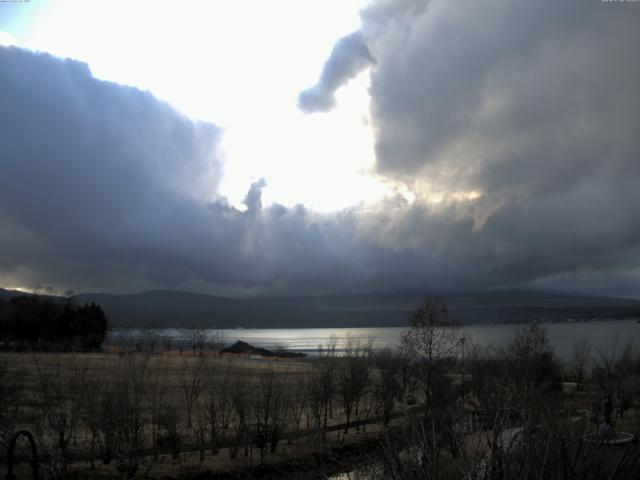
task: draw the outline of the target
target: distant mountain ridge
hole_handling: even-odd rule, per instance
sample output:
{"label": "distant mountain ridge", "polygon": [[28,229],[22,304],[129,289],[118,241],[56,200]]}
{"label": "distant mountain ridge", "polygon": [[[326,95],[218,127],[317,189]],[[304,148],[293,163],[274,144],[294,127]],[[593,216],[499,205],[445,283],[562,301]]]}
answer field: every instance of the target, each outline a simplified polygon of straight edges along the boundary
{"label": "distant mountain ridge", "polygon": [[[116,326],[206,326],[216,328],[234,328],[238,326],[249,328],[307,327],[403,326],[407,324],[408,313],[417,307],[427,295],[414,292],[336,295],[250,299],[232,299],[207,295],[170,291],[153,291],[134,295],[81,294],[74,298],[79,302],[94,302],[103,306]],[[558,321],[575,319],[640,317],[640,301],[631,299],[602,297],[562,293],[518,290],[502,290],[482,292],[445,292],[435,295],[446,299],[452,315],[464,323],[524,322],[534,320]]]}
{"label": "distant mountain ridge", "polygon": [[[210,295],[167,290],[155,290],[136,294],[119,294],[90,293],[74,295],[73,300],[80,304],[93,302],[103,306],[113,327],[149,328],[184,327],[196,326],[214,328],[261,328],[401,326],[406,325],[408,314],[420,304],[427,295],[415,292],[351,294],[247,299],[234,299]],[[511,290],[444,292],[432,294],[446,300],[451,314],[463,323],[516,323],[537,320],[547,321],[584,320],[595,318],[640,318],[640,300],[564,293],[551,291]],[[25,293],[0,289],[0,297],[9,297]]]}

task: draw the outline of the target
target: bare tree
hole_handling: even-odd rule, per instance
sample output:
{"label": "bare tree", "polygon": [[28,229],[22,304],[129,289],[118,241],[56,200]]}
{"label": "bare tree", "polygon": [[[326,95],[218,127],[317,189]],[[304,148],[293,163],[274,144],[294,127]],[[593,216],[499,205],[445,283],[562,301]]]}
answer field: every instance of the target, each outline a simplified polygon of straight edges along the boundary
{"label": "bare tree", "polygon": [[2,356],[0,359],[0,444],[7,444],[9,439],[13,433],[16,425],[18,411],[24,387],[21,381],[12,374],[8,357]]}
{"label": "bare tree", "polygon": [[223,435],[223,431],[229,427],[233,407],[231,399],[232,376],[231,361],[229,361],[222,372],[213,371],[207,372],[203,393],[201,397],[201,409],[204,413],[209,441],[213,455],[217,452]]}
{"label": "bare tree", "polygon": [[371,345],[364,345],[359,341],[350,337],[346,339],[345,354],[339,363],[340,367],[337,385],[337,390],[341,399],[346,420],[344,433],[348,433],[350,421],[353,413],[358,417],[361,400],[369,379],[369,357],[371,350]]}
{"label": "bare tree", "polygon": [[188,344],[191,349],[194,356],[198,353],[202,354],[207,343],[208,339],[208,334],[207,330],[202,328],[198,328],[195,323],[185,330],[186,338]]}
{"label": "bare tree", "polygon": [[157,458],[158,454],[157,448],[161,442],[162,436],[161,424],[160,420],[164,411],[170,409],[167,398],[167,379],[166,370],[163,364],[162,357],[156,357],[157,361],[147,376],[147,393],[145,399],[146,404],[145,409],[148,415],[153,453],[154,458]]}
{"label": "bare tree", "polygon": [[171,352],[173,344],[173,340],[171,336],[169,335],[163,335],[160,340],[162,345],[162,347],[165,353],[168,354]]}
{"label": "bare tree", "polygon": [[215,353],[219,354],[224,347],[228,343],[222,331],[215,331],[207,335],[206,342],[207,349],[209,349]]}
{"label": "bare tree", "polygon": [[122,478],[131,478],[136,474],[143,458],[146,394],[149,354],[123,354],[119,359],[119,376],[104,386],[97,410],[97,423],[101,439],[101,444],[103,463],[110,463],[115,457],[117,461],[116,468]]}
{"label": "bare tree", "polygon": [[625,411],[632,407],[640,412],[640,350],[637,344],[628,342],[622,350],[619,346],[618,336],[616,336],[610,347],[605,349],[596,349],[598,355],[594,359],[592,371],[592,379],[602,389],[604,393],[617,399],[618,414],[624,415]]}
{"label": "bare tree", "polygon": [[156,349],[159,347],[161,338],[161,332],[156,329],[148,329],[144,338],[144,343],[148,350],[152,355],[156,353]]}
{"label": "bare tree", "polygon": [[181,452],[182,440],[179,428],[179,423],[178,406],[167,400],[166,407],[158,412],[155,429],[157,429],[158,445],[164,447],[169,447],[173,459],[178,459]]}
{"label": "bare tree", "polygon": [[385,349],[375,353],[373,360],[376,370],[374,380],[374,386],[373,390],[378,411],[382,411],[385,426],[388,425],[395,407],[397,394],[400,384],[401,360],[397,354],[389,349]]}
{"label": "bare tree", "polygon": [[251,444],[250,431],[249,425],[252,405],[250,387],[249,383],[252,380],[246,377],[235,376],[231,384],[231,402],[235,413],[232,424],[235,432],[234,444],[229,450],[230,458],[235,458],[238,452],[238,448],[243,447],[245,456],[249,456],[249,448]]}
{"label": "bare tree", "polygon": [[576,389],[581,391],[581,385],[584,380],[587,366],[591,353],[591,346],[587,340],[581,340],[573,345],[572,354],[572,372],[574,380],[576,383]]}
{"label": "bare tree", "polygon": [[184,360],[180,378],[180,386],[182,391],[185,410],[187,417],[187,429],[193,429],[193,420],[194,408],[203,392],[205,385],[203,374],[204,360],[200,358],[192,362],[188,359]]}
{"label": "bare tree", "polygon": [[511,382],[515,388],[517,395],[527,397],[544,389],[559,389],[560,368],[550,343],[548,332],[544,327],[536,322],[528,324],[519,326],[511,339],[503,350],[504,359],[508,367],[506,371]]}
{"label": "bare tree", "polygon": [[305,377],[305,382],[304,384],[306,400],[306,407],[307,429],[310,429],[312,420],[315,428],[321,428],[323,424],[324,413],[326,404],[325,399],[324,379],[322,373],[319,371],[310,371]]}
{"label": "bare tree", "polygon": [[328,419],[332,418],[333,410],[333,401],[335,389],[337,363],[337,337],[331,336],[327,345],[320,347],[319,352],[320,377],[321,383],[322,406],[324,418],[323,419],[323,426],[326,430]]}
{"label": "bare tree", "polygon": [[270,369],[266,372],[261,373],[253,396],[253,405],[251,409],[253,420],[253,429],[252,433],[257,447],[259,448],[261,461],[263,463],[268,447],[273,454],[275,453],[284,430],[289,404],[285,391],[285,382],[286,374],[278,373],[274,369]]}
{"label": "bare tree", "polygon": [[297,375],[292,380],[287,386],[287,394],[289,398],[289,420],[293,431],[299,434],[301,427],[302,419],[307,407],[307,401],[308,403],[303,375],[306,376],[307,372]]}
{"label": "bare tree", "polygon": [[427,298],[423,304],[410,314],[410,328],[404,332],[401,339],[402,344],[411,362],[411,369],[422,391],[423,400],[425,407],[425,416],[429,416],[429,411],[434,402],[439,390],[433,387],[437,384],[441,387],[444,381],[444,368],[446,364],[456,353],[456,348],[459,342],[459,323],[450,316],[445,302],[434,298]]}
{"label": "bare tree", "polygon": [[45,433],[42,437],[51,455],[51,467],[52,471],[63,476],[67,475],[70,443],[76,434],[80,417],[80,409],[82,388],[85,383],[86,367],[78,367],[74,366],[67,372],[63,366],[60,355],[46,356],[51,363],[44,363],[40,356],[34,355],[33,360],[38,376],[38,401],[35,406],[41,421],[38,423],[46,429]]}
{"label": "bare tree", "polygon": [[89,432],[89,445],[90,465],[92,470],[95,469],[95,461],[96,451],[100,443],[100,438],[101,431],[99,411],[100,400],[103,396],[104,382],[96,382],[86,379],[86,383],[83,385],[83,389],[80,401],[79,410],[80,417],[83,423]]}

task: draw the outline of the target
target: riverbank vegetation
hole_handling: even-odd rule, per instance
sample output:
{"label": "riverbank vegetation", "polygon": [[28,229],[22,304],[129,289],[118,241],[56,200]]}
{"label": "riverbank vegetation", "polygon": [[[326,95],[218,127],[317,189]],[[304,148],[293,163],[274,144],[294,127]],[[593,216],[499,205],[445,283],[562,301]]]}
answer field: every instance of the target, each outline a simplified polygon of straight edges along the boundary
{"label": "riverbank vegetation", "polygon": [[[397,350],[372,350],[371,345],[349,338],[343,347],[330,338],[317,357],[303,360],[214,353],[195,348],[179,352],[169,348],[141,345],[131,351],[105,352],[6,352],[0,355],[0,444],[3,463],[10,440],[19,429],[27,429],[36,437],[42,474],[49,478],[249,478],[323,478],[327,475],[356,470],[359,478],[520,479],[587,479],[596,478],[635,479],[640,469],[640,449],[636,441],[640,426],[640,351],[636,344],[615,345],[603,352],[577,342],[572,360],[561,364],[554,354],[545,329],[537,324],[524,325],[502,346],[483,346],[464,339],[443,303],[429,299],[411,316],[411,325]],[[23,445],[15,452],[23,459]]]}

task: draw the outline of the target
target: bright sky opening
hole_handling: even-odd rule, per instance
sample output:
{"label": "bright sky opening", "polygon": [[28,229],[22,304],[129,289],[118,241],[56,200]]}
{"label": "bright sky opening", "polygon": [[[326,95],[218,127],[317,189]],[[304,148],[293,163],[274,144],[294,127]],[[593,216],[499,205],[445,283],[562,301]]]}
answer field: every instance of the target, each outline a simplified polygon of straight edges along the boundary
{"label": "bright sky opening", "polygon": [[315,83],[336,39],[360,28],[359,9],[362,2],[340,0],[311,3],[294,0],[274,3],[246,1],[187,1],[178,8],[174,2],[141,1],[90,2],[74,0],[30,3],[7,22],[0,29],[5,31],[0,41],[87,62],[95,77],[148,90],[191,117],[213,122],[225,129],[221,151],[226,159],[224,176],[219,191],[239,208],[251,182],[264,178],[267,184],[263,197],[265,204],[276,202],[289,206],[299,204],[321,211],[330,211],[377,199],[387,191],[383,184],[369,174],[374,162],[373,136],[368,119],[369,100],[367,71],[362,73],[337,93],[337,108],[328,113],[304,114],[297,108],[296,99],[299,92]]}

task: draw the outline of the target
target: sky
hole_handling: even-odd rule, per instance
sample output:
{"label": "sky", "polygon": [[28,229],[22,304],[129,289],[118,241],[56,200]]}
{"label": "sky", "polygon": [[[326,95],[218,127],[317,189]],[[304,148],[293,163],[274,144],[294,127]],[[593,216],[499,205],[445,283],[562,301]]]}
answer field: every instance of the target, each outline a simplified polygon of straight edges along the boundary
{"label": "sky", "polygon": [[495,288],[546,288],[640,298],[640,142],[637,125],[640,111],[639,2],[463,0],[275,1],[126,1],[34,0],[0,4],[0,287],[29,289],[48,284],[58,290],[128,292],[167,288],[236,296],[413,290],[432,291]]}

